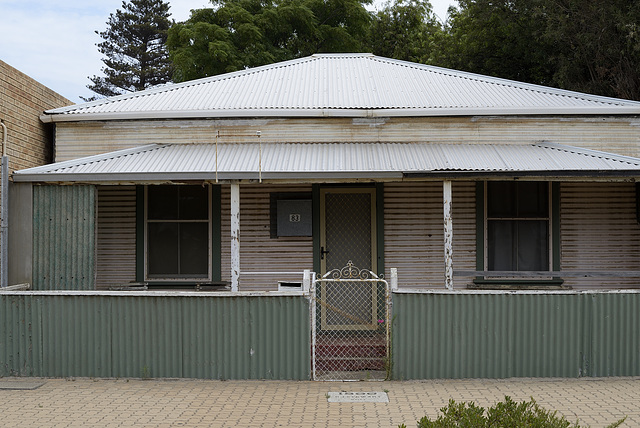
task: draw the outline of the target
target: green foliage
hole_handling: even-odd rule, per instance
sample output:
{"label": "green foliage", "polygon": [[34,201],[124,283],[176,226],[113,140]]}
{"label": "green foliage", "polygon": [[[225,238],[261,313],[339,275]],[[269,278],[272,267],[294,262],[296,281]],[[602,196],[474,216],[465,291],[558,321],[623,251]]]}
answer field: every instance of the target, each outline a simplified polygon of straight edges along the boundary
{"label": "green foliage", "polygon": [[450,9],[450,17],[443,32],[435,35],[431,42],[438,47],[429,51],[424,61],[436,65],[521,81],[616,97],[640,100],[640,3],[623,0],[595,0],[586,2],[582,0],[459,0],[459,9]]}
{"label": "green foliage", "polygon": [[434,50],[428,61],[445,67],[520,81],[546,85],[551,82],[552,70],[547,57],[554,44],[542,39],[542,32],[545,27],[544,18],[538,12],[538,7],[544,0],[460,0],[460,9],[451,9],[444,38],[438,41],[439,49]]}
{"label": "green foliage", "polygon": [[305,56],[320,52],[356,52],[363,49],[370,22],[370,15],[364,7],[372,0],[212,0],[215,7],[193,11],[188,21],[174,25],[169,32],[167,44],[175,69],[174,80],[182,81],[224,73]]}
{"label": "green foliage", "polygon": [[435,34],[441,33],[442,29],[434,14],[430,3],[425,0],[396,0],[392,3],[388,1],[383,9],[376,13],[371,24],[369,40],[372,52],[377,55],[408,61],[419,62],[428,57],[433,45],[431,41]]}
{"label": "green foliage", "polygon": [[640,100],[640,3],[636,1],[620,0],[591,0],[587,2],[579,0],[548,0],[547,8],[543,12],[548,19],[544,37],[546,41],[555,43],[558,49],[551,59],[554,65],[554,83],[563,88],[624,98]]}
{"label": "green foliage", "polygon": [[[417,424],[418,428],[514,428],[518,427],[539,428],[580,428],[578,422],[572,424],[563,417],[557,415],[556,411],[548,411],[539,406],[534,400],[517,403],[507,396],[504,401],[498,403],[487,410],[472,403],[456,403],[453,399],[449,400],[448,406],[441,409],[441,413],[434,422],[425,415]],[[620,426],[626,418],[624,418],[608,426],[608,428],[612,428]],[[400,428],[407,428],[403,423]]]}
{"label": "green foliage", "polygon": [[171,24],[169,20],[169,4],[161,0],[132,0],[122,3],[122,10],[118,9],[115,14],[111,14],[107,23],[107,31],[97,32],[104,41],[97,45],[100,52],[106,57],[102,60],[105,65],[102,71],[106,76],[94,76],[89,79],[94,83],[86,86],[99,95],[111,96],[144,89],[169,82],[172,74],[171,62],[165,47],[167,32]]}

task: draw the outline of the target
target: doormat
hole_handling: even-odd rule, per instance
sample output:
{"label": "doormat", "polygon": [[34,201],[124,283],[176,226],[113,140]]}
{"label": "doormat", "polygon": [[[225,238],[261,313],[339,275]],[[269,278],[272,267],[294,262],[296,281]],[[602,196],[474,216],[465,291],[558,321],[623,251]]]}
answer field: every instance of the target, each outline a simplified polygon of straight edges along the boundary
{"label": "doormat", "polygon": [[40,387],[45,384],[45,381],[21,380],[0,380],[0,390],[34,390]]}
{"label": "doormat", "polygon": [[357,403],[361,402],[374,403],[388,403],[389,399],[386,392],[347,392],[344,391],[340,392],[328,392],[328,403]]}

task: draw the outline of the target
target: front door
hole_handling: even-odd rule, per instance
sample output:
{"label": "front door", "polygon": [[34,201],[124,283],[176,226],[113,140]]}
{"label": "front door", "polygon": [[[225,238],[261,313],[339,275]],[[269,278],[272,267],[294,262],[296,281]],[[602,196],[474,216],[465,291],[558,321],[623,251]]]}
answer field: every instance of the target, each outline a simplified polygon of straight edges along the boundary
{"label": "front door", "polygon": [[[364,271],[376,272],[375,189],[339,189],[321,189],[321,262],[322,275],[335,269],[341,269],[349,265]],[[320,288],[321,314],[321,330],[344,330],[357,331],[377,329],[377,285],[370,282],[344,281],[332,283],[323,283]]]}
{"label": "front door", "polygon": [[350,261],[356,266],[362,269],[367,269],[377,273],[376,258],[376,200],[375,202],[376,192],[373,188],[364,189],[360,188],[329,188],[321,189],[321,217],[320,221],[321,235],[321,274],[323,275],[330,270],[343,268]]}

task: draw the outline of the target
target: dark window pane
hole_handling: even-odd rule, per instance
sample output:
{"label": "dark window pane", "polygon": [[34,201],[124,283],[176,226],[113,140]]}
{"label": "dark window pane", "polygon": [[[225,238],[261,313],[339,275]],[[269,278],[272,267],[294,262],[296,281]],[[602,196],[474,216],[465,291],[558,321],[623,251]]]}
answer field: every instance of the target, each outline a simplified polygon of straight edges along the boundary
{"label": "dark window pane", "polygon": [[178,273],[178,223],[148,223],[148,273],[151,276],[166,275],[172,276]]}
{"label": "dark window pane", "polygon": [[180,273],[184,276],[199,276],[208,277],[208,253],[208,238],[209,232],[207,223],[182,223],[180,226]]}
{"label": "dark window pane", "polygon": [[208,207],[208,187],[204,186],[175,186],[179,188],[180,195],[179,206],[179,218],[182,220],[204,220],[208,219],[209,210]]}
{"label": "dark window pane", "polygon": [[517,270],[517,232],[516,221],[502,220],[498,221],[488,221],[488,270],[499,271],[513,271]]}
{"label": "dark window pane", "polygon": [[155,220],[161,220],[178,219],[179,215],[179,186],[161,185],[163,186],[148,186],[148,191],[147,195],[148,201],[148,219]]}
{"label": "dark window pane", "polygon": [[[549,220],[549,191],[548,183],[540,182],[488,182],[487,187],[487,211],[489,219],[487,222],[488,270],[509,271],[544,271],[549,269]],[[519,218],[545,218],[545,220],[519,220]],[[493,220],[491,219],[510,217],[516,220]]]}
{"label": "dark window pane", "polygon": [[487,213],[489,218],[512,217],[516,217],[517,215],[516,182],[487,182]]}
{"label": "dark window pane", "polygon": [[548,204],[549,204],[548,191],[548,184],[543,182],[518,182],[518,217],[548,217],[549,213]]}
{"label": "dark window pane", "polygon": [[544,271],[549,270],[549,254],[548,231],[548,221],[544,220],[528,220],[524,221],[518,221],[518,270],[527,271]]}

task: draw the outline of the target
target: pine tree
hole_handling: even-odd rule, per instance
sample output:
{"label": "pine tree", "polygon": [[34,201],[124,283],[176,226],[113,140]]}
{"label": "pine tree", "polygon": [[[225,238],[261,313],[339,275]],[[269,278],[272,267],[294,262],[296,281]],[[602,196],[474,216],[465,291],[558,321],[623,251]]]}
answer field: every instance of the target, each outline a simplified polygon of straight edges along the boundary
{"label": "pine tree", "polygon": [[102,32],[95,31],[104,41],[98,44],[99,52],[106,56],[102,60],[105,66],[101,69],[105,76],[94,76],[89,79],[94,83],[86,86],[97,94],[103,96],[112,96],[145,89],[171,81],[172,67],[165,45],[168,30],[171,25],[169,9],[170,5],[162,0],[130,0],[129,2],[123,1],[122,8],[111,14],[107,22],[107,29]]}

